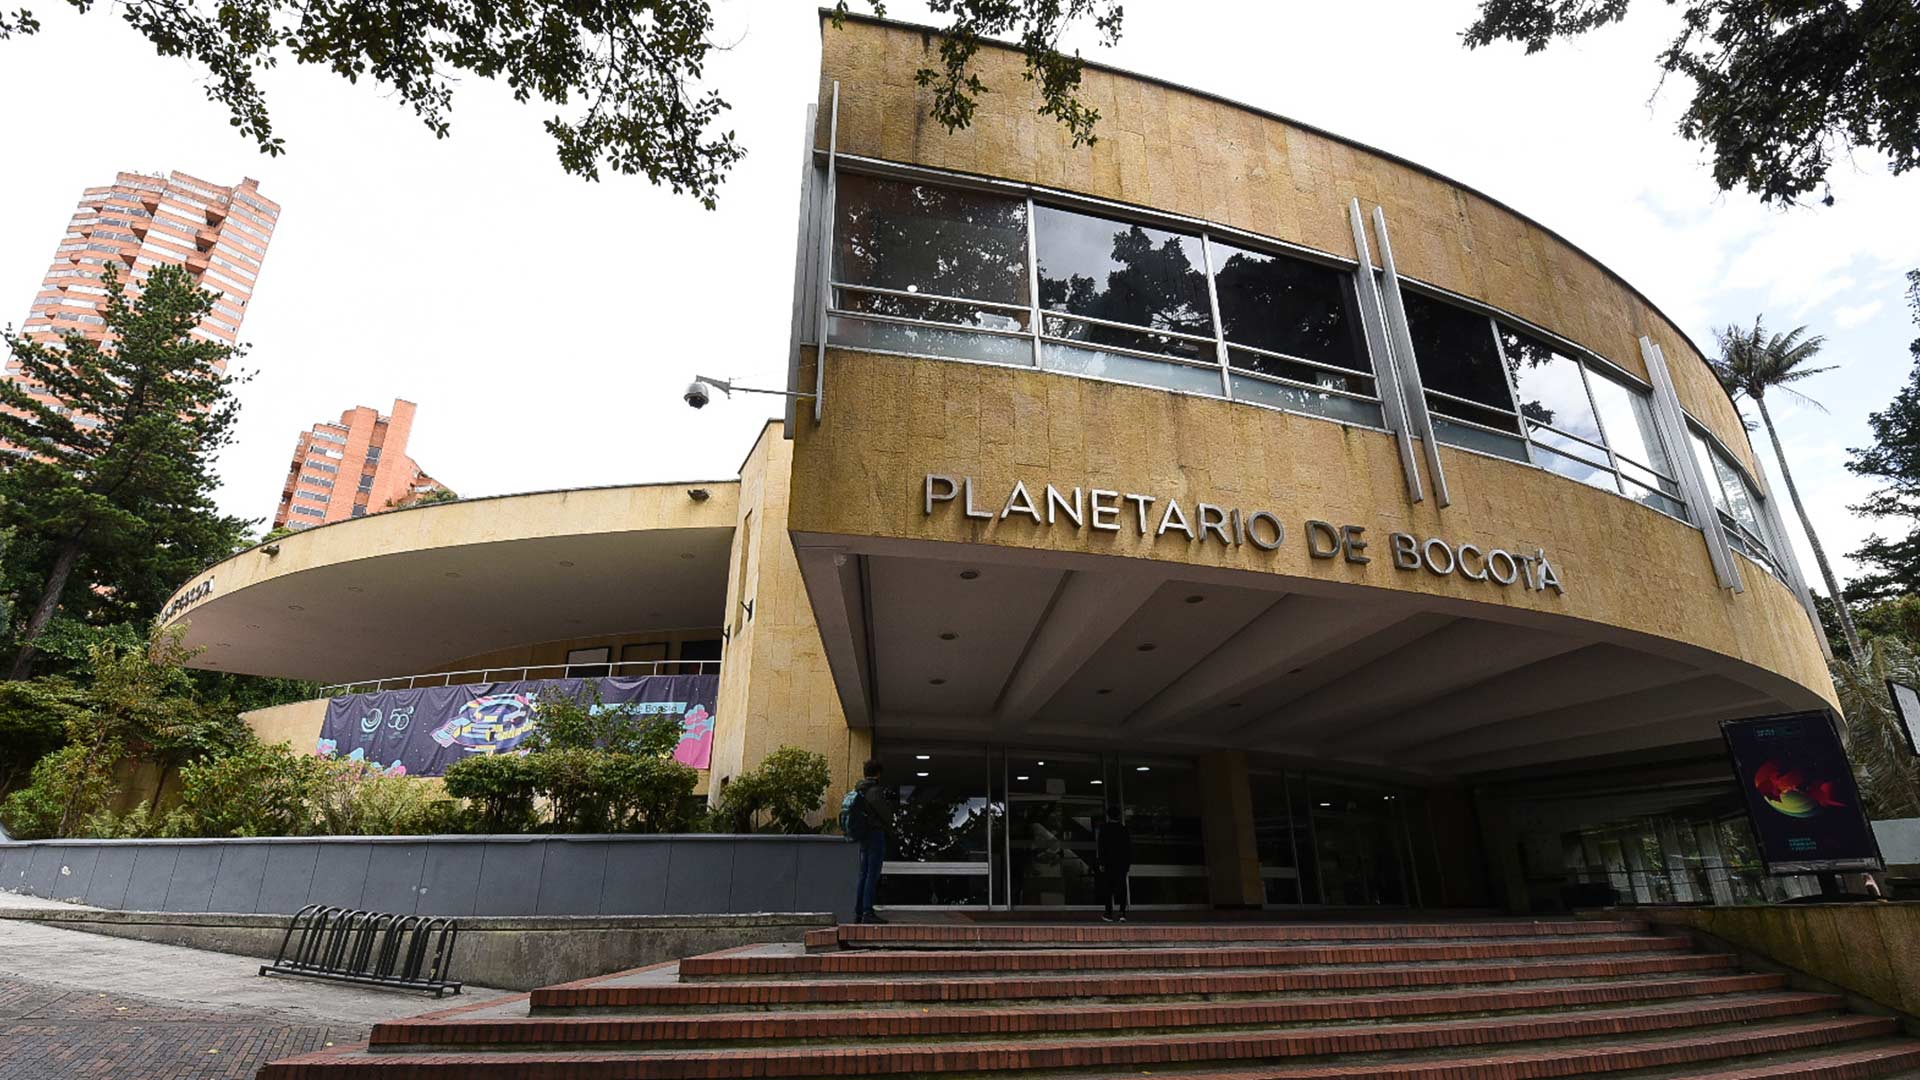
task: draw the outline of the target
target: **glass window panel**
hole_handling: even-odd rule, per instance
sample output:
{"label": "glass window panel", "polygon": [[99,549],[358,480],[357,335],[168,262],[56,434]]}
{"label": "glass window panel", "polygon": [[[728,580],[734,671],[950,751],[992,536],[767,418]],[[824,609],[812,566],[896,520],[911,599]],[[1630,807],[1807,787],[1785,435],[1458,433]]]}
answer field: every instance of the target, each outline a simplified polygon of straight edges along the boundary
{"label": "glass window panel", "polygon": [[1281,384],[1236,374],[1232,376],[1232,392],[1235,399],[1322,416],[1339,421],[1379,428],[1384,426],[1380,407],[1375,403],[1313,390],[1306,387]]}
{"label": "glass window panel", "polygon": [[1488,427],[1519,432],[1519,423],[1516,417],[1509,413],[1462,402],[1443,398],[1428,394],[1428,407],[1430,412]]}
{"label": "glass window panel", "polygon": [[1203,368],[1048,342],[1044,347],[1044,365],[1047,369],[1216,396],[1223,394],[1219,368]]}
{"label": "glass window panel", "polygon": [[1649,394],[1618,381],[1596,370],[1589,369],[1589,383],[1606,435],[1607,443],[1616,455],[1650,467],[1660,473],[1671,476],[1674,470],[1655,428]]}
{"label": "glass window panel", "polygon": [[1506,326],[1500,326],[1501,341],[1517,393],[1521,414],[1529,420],[1548,425],[1594,443],[1602,443],[1603,439],[1588,397],[1580,363],[1536,338]]}
{"label": "glass window panel", "polygon": [[1716,509],[1724,513],[1729,509],[1725,493],[1720,484],[1719,474],[1714,461],[1714,454],[1701,436],[1690,431],[1689,438],[1698,466],[1704,478],[1708,493]]}
{"label": "glass window panel", "polygon": [[1402,295],[1421,380],[1426,388],[1505,410],[1512,410],[1513,403],[1492,330],[1492,319],[1410,291]]}
{"label": "glass window panel", "polygon": [[1634,482],[1630,479],[1623,478],[1622,489],[1628,497],[1647,506],[1654,508],[1685,521],[1691,521],[1690,516],[1683,502],[1661,491]]}
{"label": "glass window panel", "polygon": [[1047,309],[1138,326],[1205,336],[1213,335],[1202,245],[1197,237],[1045,206],[1035,208],[1035,228],[1041,305]]}
{"label": "glass window panel", "polygon": [[852,284],[1022,305],[1029,304],[1028,286],[1026,202],[971,191],[843,174],[837,180],[839,219],[835,227],[834,280]]}
{"label": "glass window panel", "polygon": [[1479,451],[1523,462],[1529,460],[1525,445],[1517,436],[1507,436],[1459,424],[1452,423],[1437,415],[1433,420],[1436,436],[1441,443]]}
{"label": "glass window panel", "polygon": [[1233,367],[1299,383],[1374,397],[1374,379],[1369,375],[1349,375],[1239,349],[1229,349],[1229,363]]}
{"label": "glass window panel", "polygon": [[1536,445],[1534,457],[1536,463],[1549,470],[1603,490],[1618,491],[1613,472],[1609,469]]}
{"label": "glass window panel", "polygon": [[1216,363],[1216,347],[1213,341],[1198,341],[1123,327],[1113,327],[1060,316],[1048,315],[1043,317],[1044,329],[1047,336],[1102,346],[1165,354],[1203,363]]}
{"label": "glass window panel", "polygon": [[1358,338],[1359,321],[1349,274],[1291,257],[1258,252],[1216,242],[1212,244],[1217,295],[1224,335],[1229,341],[1360,371],[1370,369]]}
{"label": "glass window panel", "polygon": [[1642,486],[1662,491],[1673,497],[1680,497],[1682,492],[1677,482],[1646,469],[1625,459],[1620,459],[1620,469],[1623,476],[1627,479]]}
{"label": "glass window panel", "polygon": [[1756,511],[1757,497],[1748,486],[1741,472],[1716,449],[1711,454],[1714,467],[1718,473],[1720,483],[1726,495],[1728,512],[1738,523],[1755,536],[1760,535],[1760,527]]}
{"label": "glass window panel", "polygon": [[945,329],[936,327],[836,316],[828,319],[829,340],[832,344],[880,351],[954,358],[1023,366],[1032,366],[1032,339]]}

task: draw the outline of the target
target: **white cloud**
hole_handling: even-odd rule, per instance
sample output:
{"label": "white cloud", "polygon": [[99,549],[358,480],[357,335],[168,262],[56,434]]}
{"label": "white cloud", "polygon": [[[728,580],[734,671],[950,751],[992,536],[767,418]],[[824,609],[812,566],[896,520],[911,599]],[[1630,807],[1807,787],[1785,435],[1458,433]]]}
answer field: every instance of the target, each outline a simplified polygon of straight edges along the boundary
{"label": "white cloud", "polygon": [[1856,328],[1870,320],[1885,307],[1885,301],[1876,299],[1866,303],[1838,308],[1833,313],[1833,321],[1838,328],[1844,330]]}

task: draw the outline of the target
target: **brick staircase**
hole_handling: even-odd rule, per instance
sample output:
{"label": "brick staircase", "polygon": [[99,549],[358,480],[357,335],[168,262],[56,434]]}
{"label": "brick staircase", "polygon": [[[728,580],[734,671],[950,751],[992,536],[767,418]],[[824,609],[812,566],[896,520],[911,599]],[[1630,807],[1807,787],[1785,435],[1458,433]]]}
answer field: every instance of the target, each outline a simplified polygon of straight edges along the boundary
{"label": "brick staircase", "polygon": [[1172,1074],[1190,1080],[1466,1080],[1587,1076],[1705,1080],[1773,1077],[1818,1080],[1920,1076],[1920,1040],[1904,1038],[1892,1019],[1850,1014],[1840,996],[1791,990],[1784,975],[1741,973],[1733,957],[1694,951],[1686,938],[1654,935],[1635,920],[1132,924],[904,924],[826,928],[791,946],[749,946],[376,1026],[368,1045],[319,1052],[268,1065],[260,1080],[667,1080],[857,1076],[986,1078],[1040,1075],[1085,1080]]}

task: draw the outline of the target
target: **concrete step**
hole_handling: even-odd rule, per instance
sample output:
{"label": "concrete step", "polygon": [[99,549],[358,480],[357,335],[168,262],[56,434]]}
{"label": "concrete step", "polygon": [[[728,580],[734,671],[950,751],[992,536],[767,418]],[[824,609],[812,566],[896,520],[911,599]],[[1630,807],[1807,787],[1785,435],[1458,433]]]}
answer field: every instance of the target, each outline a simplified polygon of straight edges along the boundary
{"label": "concrete step", "polygon": [[1411,966],[1379,965],[1245,972],[1106,974],[857,981],[812,979],[702,982],[624,981],[619,976],[534,990],[529,1001],[535,1014],[680,1009],[778,1009],[872,1005],[919,1007],[925,1005],[1158,999],[1165,1000],[1216,1000],[1255,995],[1361,992],[1402,989],[1519,984],[1568,980],[1655,978],[1732,972],[1737,958],[1724,954],[1662,952],[1640,955],[1525,960],[1520,962]]}
{"label": "concrete step", "polygon": [[522,1048],[540,1045],[714,1045],[806,1040],[812,1043],[898,1039],[1022,1038],[1071,1034],[1101,1037],[1194,1029],[1275,1028],[1344,1022],[1593,1009],[1667,1001],[1674,1010],[1718,1007],[1757,1000],[1779,1005],[1795,998],[1808,1008],[1839,1008],[1837,998],[1784,993],[1785,976],[1761,974],[1709,978],[1601,983],[1456,992],[1342,996],[1214,1003],[1082,1005],[1071,1009],[1049,1006],[724,1013],[630,1017],[501,1017],[478,1019],[404,1019],[375,1025],[369,1043],[377,1049],[488,1047]]}
{"label": "concrete step", "polygon": [[[648,1051],[550,1050],[534,1053],[378,1053],[360,1048],[306,1055],[264,1067],[259,1080],[452,1080],[675,1080],[833,1076],[1062,1073],[1088,1076],[1233,1066],[1235,1080],[1498,1080],[1611,1072],[1720,1062],[1891,1037],[1897,1025],[1885,1018],[1825,1015],[1776,1018],[1753,1004],[1683,1012],[1660,1007],[1587,1014],[1425,1024],[1358,1025],[1268,1033],[1165,1038],[738,1050],[677,1049]],[[1580,1040],[1486,1054],[1471,1051],[1544,1040]],[[1734,1026],[1701,1030],[1712,1023]]]}
{"label": "concrete step", "polygon": [[1649,929],[1644,921],[1630,919],[1556,920],[1467,920],[1422,922],[1180,923],[968,924],[939,923],[845,924],[806,932],[805,945],[809,953],[841,949],[1072,948],[1141,948],[1188,945],[1235,946],[1286,943],[1451,941],[1525,937],[1639,934]]}
{"label": "concrete step", "polygon": [[1692,947],[1685,937],[1605,934],[1580,937],[1536,937],[1474,941],[1344,945],[1301,945],[1235,948],[1081,948],[1075,949],[873,950],[826,952],[735,951],[689,958],[679,966],[682,980],[788,977],[833,978],[913,977],[986,973],[1005,975],[1034,972],[1235,969],[1312,965],[1405,964],[1686,951]]}

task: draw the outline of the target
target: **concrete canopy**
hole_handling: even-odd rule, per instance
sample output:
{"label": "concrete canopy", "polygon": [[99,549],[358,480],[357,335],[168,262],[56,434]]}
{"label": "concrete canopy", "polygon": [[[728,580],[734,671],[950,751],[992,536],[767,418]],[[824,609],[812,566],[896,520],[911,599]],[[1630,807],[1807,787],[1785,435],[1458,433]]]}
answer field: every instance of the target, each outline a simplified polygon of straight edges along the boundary
{"label": "concrete canopy", "polygon": [[194,665],[223,671],[335,682],[445,671],[457,659],[532,643],[640,630],[719,625],[724,619],[729,556],[738,508],[737,480],[557,491],[431,505],[322,526],[240,553],[193,578],[169,603],[168,625],[185,625],[187,644],[204,649]]}
{"label": "concrete canopy", "polygon": [[1395,590],[1134,559],[874,538],[795,534],[796,547],[850,721],[890,738],[960,738],[1043,744],[1247,750],[1446,778],[1717,738],[1719,720],[1826,705],[1815,692],[1771,671],[1706,649],[1591,621]]}

